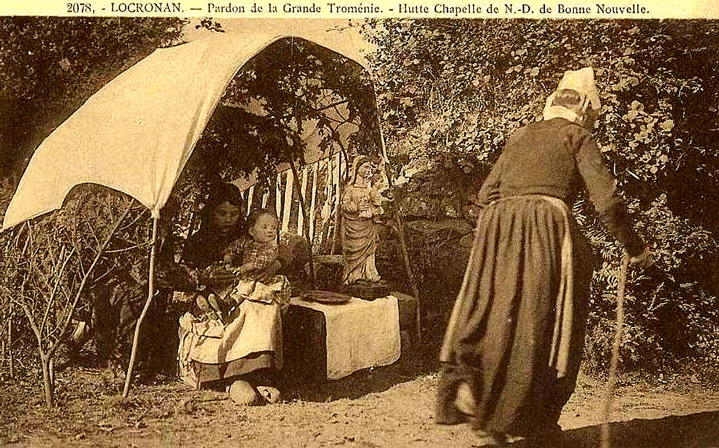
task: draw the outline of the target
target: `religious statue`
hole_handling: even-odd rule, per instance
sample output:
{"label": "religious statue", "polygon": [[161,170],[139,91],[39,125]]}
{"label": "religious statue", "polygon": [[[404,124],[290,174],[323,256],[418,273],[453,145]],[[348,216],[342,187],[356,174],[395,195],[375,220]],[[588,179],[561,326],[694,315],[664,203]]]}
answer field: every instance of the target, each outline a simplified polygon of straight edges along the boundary
{"label": "religious statue", "polygon": [[[383,210],[381,203],[382,198],[377,188],[373,186],[372,181],[375,168],[371,159],[365,156],[357,156],[354,161],[349,180],[343,191],[341,206],[342,214],[342,245],[344,264],[342,283],[351,290],[358,287],[371,290],[375,287],[386,289],[377,270],[375,262],[375,255],[379,241],[378,228]],[[377,297],[377,291],[368,294]]]}

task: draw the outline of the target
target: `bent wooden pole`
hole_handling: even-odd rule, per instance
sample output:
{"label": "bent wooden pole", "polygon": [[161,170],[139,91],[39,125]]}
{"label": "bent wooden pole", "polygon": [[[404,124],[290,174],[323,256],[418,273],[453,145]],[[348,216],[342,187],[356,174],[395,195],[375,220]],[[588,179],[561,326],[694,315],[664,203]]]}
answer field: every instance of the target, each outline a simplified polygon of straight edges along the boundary
{"label": "bent wooden pole", "polygon": [[149,279],[147,300],[136,324],[130,358],[126,375],[122,397],[127,398],[132,380],[133,372],[141,326],[144,319],[148,311],[154,296],[155,289],[154,285],[155,281],[155,264],[157,239],[158,225],[159,217],[153,216],[152,238],[150,254],[149,269]]}
{"label": "bent wooden pole", "polygon": [[[395,204],[392,208],[397,225],[397,233],[399,240],[401,252],[408,278],[413,294],[417,301],[415,317],[417,343],[421,341],[421,316],[422,302],[417,284],[412,270],[404,232],[404,227],[399,210],[399,205]],[[379,143],[383,160],[382,166],[384,174],[386,178],[388,186],[391,192],[393,187],[391,167],[386,149],[386,145],[382,129],[381,123],[377,123],[378,125],[377,129],[379,137]],[[376,93],[373,88],[373,94],[372,99],[377,117],[382,117],[377,98]]]}
{"label": "bent wooden pole", "polygon": [[[412,292],[417,301],[415,316],[416,333],[417,341],[421,341],[422,324],[421,317],[422,302],[419,294],[419,290],[412,270],[404,230],[404,225],[399,210],[399,205],[395,204],[391,208],[393,212],[393,217],[397,224],[396,232],[399,240],[401,253]],[[383,168],[390,190],[393,188],[391,173],[391,169],[388,162],[383,164]]]}
{"label": "bent wooden pole", "polygon": [[[304,191],[299,184],[299,179],[297,173],[296,167],[292,158],[289,158],[291,168],[293,175],[294,183],[296,184],[300,205],[300,210],[304,220],[309,221],[307,207],[304,198]],[[306,238],[308,246],[309,275],[310,277],[311,289],[315,289],[316,285],[316,279],[313,260],[313,250],[312,252],[313,242],[309,230],[309,226],[304,227],[304,237]]]}
{"label": "bent wooden pole", "polygon": [[601,432],[601,448],[611,448],[610,417],[613,402],[613,398],[616,387],[616,376],[623,332],[624,318],[624,298],[629,260],[629,256],[625,254],[622,261],[618,283],[618,287],[616,299],[616,324],[615,337],[613,343],[608,377]]}

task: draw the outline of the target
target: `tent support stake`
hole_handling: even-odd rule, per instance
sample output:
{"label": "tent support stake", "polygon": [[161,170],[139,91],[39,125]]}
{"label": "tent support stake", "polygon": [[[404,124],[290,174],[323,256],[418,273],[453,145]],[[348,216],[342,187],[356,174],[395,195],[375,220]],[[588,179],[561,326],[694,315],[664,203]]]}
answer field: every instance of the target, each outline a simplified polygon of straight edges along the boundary
{"label": "tent support stake", "polygon": [[396,209],[394,213],[397,224],[397,232],[400,243],[400,248],[408,277],[413,293],[417,300],[417,304],[415,316],[415,320],[417,341],[420,342],[421,340],[422,329],[421,324],[421,300],[418,287],[412,270],[404,232],[404,225],[399,213]]}
{"label": "tent support stake", "polygon": [[[298,194],[303,219],[309,223],[307,209],[304,198],[304,192],[301,188],[296,167],[294,162],[290,156],[289,160],[290,166],[293,174],[293,178]],[[313,259],[313,250],[312,252],[313,242],[309,232],[309,225],[303,227],[303,232],[308,244],[309,272],[311,287],[314,290],[316,286],[316,280]]]}
{"label": "tent support stake", "polygon": [[[396,232],[399,240],[401,253],[412,292],[417,301],[415,320],[417,343],[421,341],[422,328],[421,325],[421,300],[418,287],[411,266],[404,230],[404,225],[396,203],[391,207],[393,217],[397,223]],[[393,188],[391,173],[391,168],[388,167],[389,163],[384,163],[383,168],[390,190]]]}
{"label": "tent support stake", "polygon": [[[422,302],[417,284],[412,270],[404,232],[404,226],[400,214],[398,204],[392,207],[393,214],[397,224],[397,233],[399,240],[403,259],[409,282],[413,293],[417,301],[415,320],[417,343],[421,342],[422,327],[421,326],[421,318]],[[390,191],[393,189],[391,166],[386,151],[386,146],[381,124],[378,122],[379,144],[381,149],[383,160],[382,166]],[[377,118],[382,116],[377,99],[376,93],[373,89],[374,94],[372,99],[375,107]]]}
{"label": "tent support stake", "polygon": [[132,381],[133,370],[135,361],[141,326],[150,306],[154,296],[155,280],[156,249],[159,217],[153,216],[152,237],[151,249],[150,250],[148,295],[144,307],[136,324],[130,358],[126,375],[122,397],[127,398],[129,393],[129,389]]}

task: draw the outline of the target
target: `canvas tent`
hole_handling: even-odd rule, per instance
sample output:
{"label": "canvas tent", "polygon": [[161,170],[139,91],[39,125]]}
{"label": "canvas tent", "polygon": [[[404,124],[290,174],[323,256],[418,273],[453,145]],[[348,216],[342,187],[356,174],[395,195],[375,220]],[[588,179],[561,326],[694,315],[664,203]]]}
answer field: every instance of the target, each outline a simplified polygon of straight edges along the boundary
{"label": "canvas tent", "polygon": [[261,32],[220,34],[183,45],[157,50],[110,82],[94,95],[46,139],[35,152],[21,180],[4,217],[3,229],[8,229],[23,221],[59,208],[72,187],[84,183],[95,183],[107,186],[132,196],[144,205],[157,217],[165,203],[228,84],[240,68],[250,59],[274,42],[287,37],[301,38],[330,49],[366,67],[366,62],[357,49],[357,43],[323,31],[297,29],[287,33],[274,28]]}

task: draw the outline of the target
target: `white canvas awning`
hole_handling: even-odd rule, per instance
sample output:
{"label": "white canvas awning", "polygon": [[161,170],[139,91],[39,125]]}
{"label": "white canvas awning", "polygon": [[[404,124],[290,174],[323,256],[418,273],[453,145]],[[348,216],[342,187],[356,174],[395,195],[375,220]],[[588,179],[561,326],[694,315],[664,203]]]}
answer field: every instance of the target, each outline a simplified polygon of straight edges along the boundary
{"label": "white canvas awning", "polygon": [[286,21],[286,29],[272,28],[264,31],[236,32],[217,35],[179,46],[157,50],[110,82],[94,95],[46,139],[35,152],[22,178],[4,217],[3,229],[10,228],[23,221],[60,208],[66,196],[74,186],[84,183],[95,183],[107,186],[132,196],[158,216],[228,84],[237,72],[247,61],[277,40],[288,37],[298,37],[318,44],[357,62],[366,68],[367,64],[359,51],[360,43],[348,37],[318,29],[291,29],[293,21]]}

